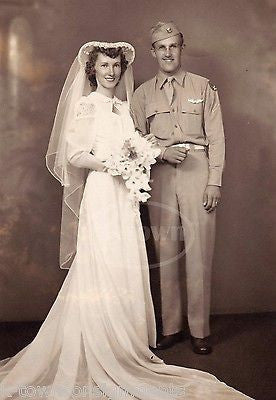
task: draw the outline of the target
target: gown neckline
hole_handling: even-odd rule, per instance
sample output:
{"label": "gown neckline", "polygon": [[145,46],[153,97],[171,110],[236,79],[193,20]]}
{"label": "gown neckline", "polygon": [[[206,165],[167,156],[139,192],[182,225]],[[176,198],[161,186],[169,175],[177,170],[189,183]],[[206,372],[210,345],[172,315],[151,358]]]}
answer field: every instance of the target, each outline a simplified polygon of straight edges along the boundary
{"label": "gown neckline", "polygon": [[92,91],[88,96],[93,96],[91,95],[95,96],[95,95],[101,98],[102,98],[102,100],[106,102],[110,102],[115,103],[115,102],[121,104],[124,102],[118,98],[115,96],[114,96],[111,98],[101,93],[96,91]]}

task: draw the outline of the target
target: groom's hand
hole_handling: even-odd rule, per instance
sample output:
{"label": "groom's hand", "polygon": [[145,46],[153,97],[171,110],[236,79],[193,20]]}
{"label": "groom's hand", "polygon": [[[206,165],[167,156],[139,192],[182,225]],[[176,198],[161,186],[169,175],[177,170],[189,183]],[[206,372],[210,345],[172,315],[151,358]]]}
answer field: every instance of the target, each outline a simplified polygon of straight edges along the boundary
{"label": "groom's hand", "polygon": [[163,160],[164,160],[172,164],[179,164],[184,161],[187,156],[187,149],[179,147],[167,147],[163,154]]}
{"label": "groom's hand", "polygon": [[219,203],[221,198],[220,187],[213,185],[208,185],[205,190],[204,194],[203,195],[203,205],[206,211],[209,213],[215,210],[215,209]]}

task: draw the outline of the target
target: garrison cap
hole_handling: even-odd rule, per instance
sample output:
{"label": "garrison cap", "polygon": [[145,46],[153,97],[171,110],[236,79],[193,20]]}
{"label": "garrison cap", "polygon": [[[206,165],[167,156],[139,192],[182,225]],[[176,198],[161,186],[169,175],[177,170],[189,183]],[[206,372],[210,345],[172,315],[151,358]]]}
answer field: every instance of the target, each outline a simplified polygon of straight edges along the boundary
{"label": "garrison cap", "polygon": [[155,26],[151,28],[151,43],[153,44],[158,41],[161,40],[180,34],[183,36],[182,32],[177,27],[174,22],[163,23],[159,22]]}

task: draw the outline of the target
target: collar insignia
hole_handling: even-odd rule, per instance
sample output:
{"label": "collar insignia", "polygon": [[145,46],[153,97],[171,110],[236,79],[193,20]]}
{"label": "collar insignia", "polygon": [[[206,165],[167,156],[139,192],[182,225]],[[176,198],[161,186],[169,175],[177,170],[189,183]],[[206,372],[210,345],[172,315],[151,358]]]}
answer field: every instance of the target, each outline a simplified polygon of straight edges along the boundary
{"label": "collar insignia", "polygon": [[217,89],[216,85],[212,84],[209,80],[209,84],[210,88],[214,91],[217,91]]}

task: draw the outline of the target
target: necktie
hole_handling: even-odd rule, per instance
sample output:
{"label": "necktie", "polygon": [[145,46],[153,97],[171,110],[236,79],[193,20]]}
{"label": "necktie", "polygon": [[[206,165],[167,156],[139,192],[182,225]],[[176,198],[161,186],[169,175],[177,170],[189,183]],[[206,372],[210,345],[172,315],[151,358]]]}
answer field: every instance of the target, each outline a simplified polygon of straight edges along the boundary
{"label": "necktie", "polygon": [[175,78],[173,77],[168,77],[166,82],[164,86],[164,89],[170,105],[172,104],[174,93],[174,89],[173,82]]}

